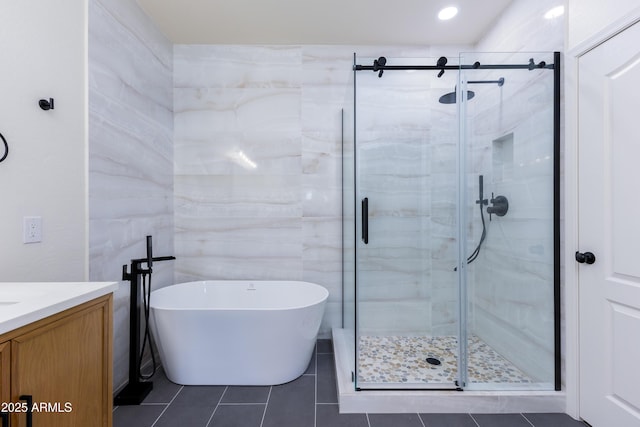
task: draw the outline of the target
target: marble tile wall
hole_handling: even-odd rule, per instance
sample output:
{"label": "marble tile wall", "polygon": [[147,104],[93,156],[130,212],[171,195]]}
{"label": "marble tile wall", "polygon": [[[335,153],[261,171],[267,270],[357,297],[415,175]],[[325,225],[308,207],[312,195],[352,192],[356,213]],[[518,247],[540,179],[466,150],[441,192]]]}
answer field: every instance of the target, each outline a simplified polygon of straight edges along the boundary
{"label": "marble tile wall", "polygon": [[[90,0],[89,5],[89,244],[90,249],[89,280],[120,281],[122,276],[122,265],[129,264],[130,259],[144,257],[146,252],[145,235],[153,235],[154,256],[173,255],[173,156],[172,133],[173,122],[172,69],[172,45],[161,35],[135,2],[124,0]],[[114,296],[114,390],[118,390],[128,379],[129,299],[129,282],[121,282]],[[173,262],[154,264],[153,289],[173,283]]]}
{"label": "marble tile wall", "polygon": [[[174,50],[175,212],[176,280],[227,279],[284,279],[316,282],[326,287],[331,293],[320,335],[328,336],[331,327],[342,325],[341,116],[346,94],[351,90],[353,55],[377,57],[389,53],[423,58],[430,55],[430,49],[395,46],[378,47],[364,46],[213,46],[175,45]],[[387,121],[387,136],[395,133],[397,117],[417,123],[427,123],[428,112],[406,103],[405,98],[411,97],[421,104],[428,92],[396,91],[400,76],[389,75],[383,90],[389,99],[386,112],[371,108],[373,122]],[[409,149],[403,156],[410,157],[421,148],[425,130],[419,127],[403,137]],[[373,316],[388,324],[381,315],[374,283],[368,309]],[[378,135],[370,134],[370,145],[394,147]],[[393,189],[395,179],[390,176],[385,185]],[[416,295],[407,289],[403,298],[412,298]],[[419,254],[429,259],[430,250]],[[393,317],[398,311],[385,309]],[[395,115],[388,116],[396,107]]]}

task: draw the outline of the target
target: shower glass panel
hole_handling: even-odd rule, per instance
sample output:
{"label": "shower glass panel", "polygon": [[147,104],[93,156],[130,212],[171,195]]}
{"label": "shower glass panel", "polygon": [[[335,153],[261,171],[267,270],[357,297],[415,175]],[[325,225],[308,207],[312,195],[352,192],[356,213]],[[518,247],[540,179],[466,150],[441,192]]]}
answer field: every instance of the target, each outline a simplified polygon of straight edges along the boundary
{"label": "shower glass panel", "polygon": [[343,301],[342,312],[342,331],[347,335],[344,340],[347,346],[348,355],[345,360],[349,365],[346,372],[355,372],[355,290],[355,279],[356,275],[355,266],[355,205],[356,201],[355,188],[355,179],[354,108],[354,84],[355,72],[351,72],[349,86],[352,90],[347,90],[342,111],[342,235],[343,242],[342,265],[342,297]]}
{"label": "shower glass panel", "polygon": [[460,64],[527,64],[532,62],[537,66],[530,69],[466,69],[460,71],[458,86],[474,92],[474,98],[461,105],[462,166],[461,179],[465,186],[461,215],[468,261],[465,273],[463,310],[466,314],[466,376],[463,380],[466,389],[499,390],[522,389],[554,389],[555,356],[554,333],[554,70],[536,68],[542,62],[554,64],[554,55],[549,53],[476,53],[461,54]]}
{"label": "shower glass panel", "polygon": [[343,132],[344,292],[343,328],[350,339],[349,356],[355,389],[560,390],[559,316],[559,161],[559,53],[474,53],[448,59],[449,68],[438,68],[444,58],[386,58],[386,66],[401,66],[379,70],[381,59],[354,57],[354,64],[375,64],[353,73],[353,87],[345,103]]}
{"label": "shower glass panel", "polygon": [[[402,388],[456,388],[458,369],[459,295],[456,268],[457,263],[456,214],[457,192],[457,109],[437,103],[443,89],[450,90],[456,85],[457,72],[449,72],[439,80],[423,72],[407,71],[386,72],[381,79],[376,72],[355,72],[355,207],[355,274],[356,288],[355,384],[358,389]],[[423,65],[437,62],[436,58],[402,59],[387,58],[387,63]],[[372,64],[374,58],[356,58],[357,63]]]}

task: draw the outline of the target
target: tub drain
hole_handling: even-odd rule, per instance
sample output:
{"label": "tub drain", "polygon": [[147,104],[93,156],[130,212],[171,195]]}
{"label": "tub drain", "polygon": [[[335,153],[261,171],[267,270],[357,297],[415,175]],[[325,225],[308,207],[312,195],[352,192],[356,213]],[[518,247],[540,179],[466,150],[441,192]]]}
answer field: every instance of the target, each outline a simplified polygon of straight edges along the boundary
{"label": "tub drain", "polygon": [[441,361],[439,359],[431,357],[427,357],[429,358],[426,358],[426,362],[432,365],[439,366],[437,365],[441,365]]}

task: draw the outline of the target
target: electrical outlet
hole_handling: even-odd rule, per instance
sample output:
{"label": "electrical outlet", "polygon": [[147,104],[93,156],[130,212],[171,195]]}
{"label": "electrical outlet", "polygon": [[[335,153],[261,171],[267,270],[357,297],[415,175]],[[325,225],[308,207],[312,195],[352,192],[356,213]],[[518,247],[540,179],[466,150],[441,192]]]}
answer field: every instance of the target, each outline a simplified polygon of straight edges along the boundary
{"label": "electrical outlet", "polygon": [[33,216],[29,217],[23,217],[23,243],[36,243],[42,241],[42,218],[38,216]]}

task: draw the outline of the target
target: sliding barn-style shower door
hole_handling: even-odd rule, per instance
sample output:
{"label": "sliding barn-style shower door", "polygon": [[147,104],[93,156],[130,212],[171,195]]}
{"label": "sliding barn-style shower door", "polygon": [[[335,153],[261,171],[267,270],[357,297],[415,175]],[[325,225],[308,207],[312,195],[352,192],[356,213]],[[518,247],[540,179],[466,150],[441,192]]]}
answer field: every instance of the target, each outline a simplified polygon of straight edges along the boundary
{"label": "sliding barn-style shower door", "polygon": [[[356,386],[361,389],[382,388],[455,388],[458,374],[458,310],[456,232],[456,148],[457,132],[456,111],[437,103],[439,92],[424,73],[387,73],[380,77],[375,73],[356,73],[355,95],[356,295]],[[451,73],[439,84],[454,87],[457,73]],[[410,62],[389,58],[388,63]],[[365,63],[373,60],[358,59]]]}

